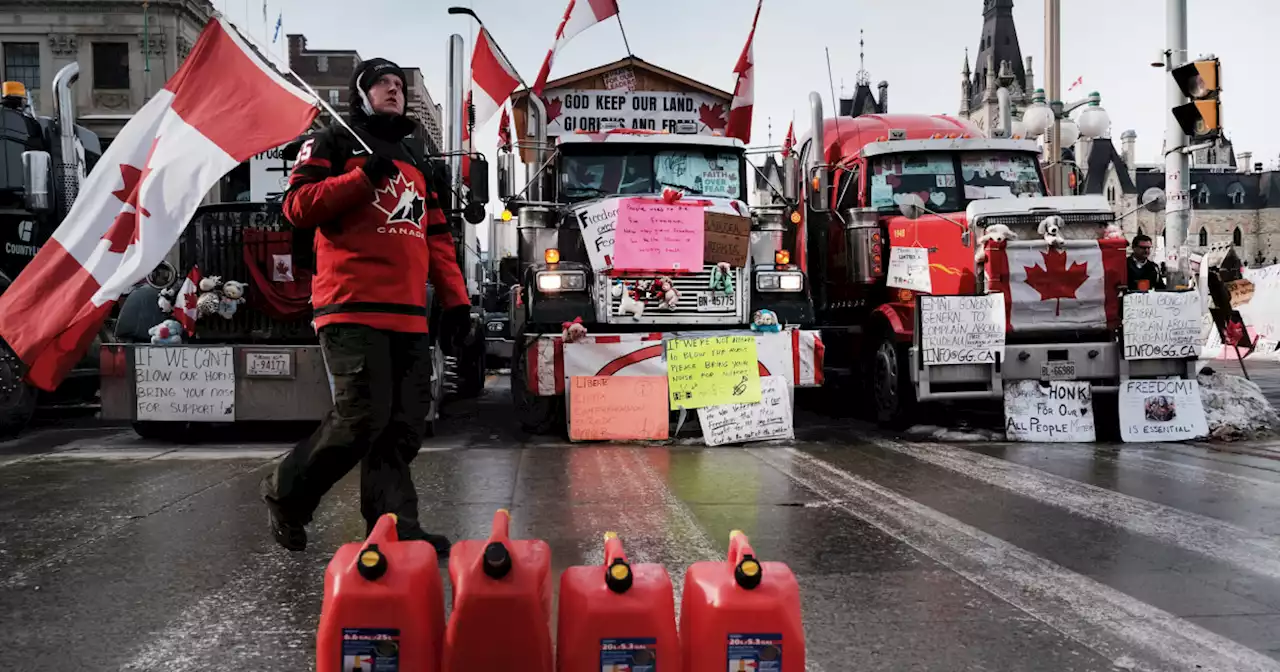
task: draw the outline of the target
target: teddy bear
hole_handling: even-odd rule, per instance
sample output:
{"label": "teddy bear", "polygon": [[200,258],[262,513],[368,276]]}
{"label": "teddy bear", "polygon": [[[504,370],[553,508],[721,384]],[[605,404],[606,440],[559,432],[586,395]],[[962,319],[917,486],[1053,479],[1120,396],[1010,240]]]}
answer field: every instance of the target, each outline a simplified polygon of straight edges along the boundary
{"label": "teddy bear", "polygon": [[168,314],[172,313],[174,307],[173,302],[176,297],[177,288],[168,288],[159,292],[158,301],[158,306],[163,314]]}
{"label": "teddy bear", "polygon": [[572,343],[582,340],[587,334],[587,328],[582,323],[582,319],[580,316],[575,318],[572,322],[564,322],[562,325],[562,337],[565,343]]}
{"label": "teddy bear", "polygon": [[974,255],[975,264],[981,264],[985,262],[987,258],[986,251],[986,243],[1016,240],[1018,235],[1007,226],[999,224],[994,224],[985,228],[983,234],[977,242]]}
{"label": "teddy bear", "polygon": [[777,316],[773,311],[766,309],[760,309],[754,313],[750,327],[751,331],[776,333],[781,331],[781,326]]}
{"label": "teddy bear", "polygon": [[168,319],[150,328],[148,332],[151,338],[151,343],[165,345],[182,343],[184,330],[181,324],[175,320]]}
{"label": "teddy bear", "polygon": [[220,290],[221,297],[220,298],[217,313],[225,319],[231,319],[235,314],[239,304],[244,302],[245,285],[239,281],[231,280],[224,282]]}
{"label": "teddy bear", "polygon": [[644,309],[644,303],[636,298],[621,280],[617,280],[613,285],[610,291],[612,296],[620,299],[617,315],[630,314],[636,319],[642,316]]}
{"label": "teddy bear", "polygon": [[1039,225],[1037,231],[1051,248],[1061,249],[1065,244],[1065,238],[1061,235],[1062,228],[1066,225],[1062,217],[1055,215],[1050,215],[1042,220]]}
{"label": "teddy bear", "polygon": [[221,306],[221,297],[217,292],[209,291],[203,293],[198,296],[196,305],[197,315],[197,319],[218,313]]}
{"label": "teddy bear", "polygon": [[212,292],[216,291],[222,284],[221,276],[208,276],[202,278],[198,284],[199,291],[203,293]]}
{"label": "teddy bear", "polygon": [[667,277],[663,276],[658,278],[656,285],[661,297],[658,307],[673,311],[676,310],[681,295],[679,291],[675,289],[673,281]]}
{"label": "teddy bear", "polygon": [[718,262],[711,272],[710,287],[711,291],[719,291],[726,296],[731,296],[734,292],[734,288],[730,264],[727,262]]}

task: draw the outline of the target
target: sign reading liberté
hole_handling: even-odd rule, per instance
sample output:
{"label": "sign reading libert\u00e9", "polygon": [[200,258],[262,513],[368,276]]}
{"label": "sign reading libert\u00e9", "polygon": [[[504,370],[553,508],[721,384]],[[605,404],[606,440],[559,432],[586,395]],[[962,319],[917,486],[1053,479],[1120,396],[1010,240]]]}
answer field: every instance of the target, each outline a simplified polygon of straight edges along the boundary
{"label": "sign reading libert\u00e9", "polygon": [[696,92],[625,91],[554,89],[545,93],[549,123],[547,133],[552,136],[573,133],[580,130],[584,132],[601,132],[603,122],[615,122],[620,128],[676,132],[677,124],[683,122],[695,123],[700,134],[710,134],[714,131],[724,131],[727,124],[727,105],[706,93]]}

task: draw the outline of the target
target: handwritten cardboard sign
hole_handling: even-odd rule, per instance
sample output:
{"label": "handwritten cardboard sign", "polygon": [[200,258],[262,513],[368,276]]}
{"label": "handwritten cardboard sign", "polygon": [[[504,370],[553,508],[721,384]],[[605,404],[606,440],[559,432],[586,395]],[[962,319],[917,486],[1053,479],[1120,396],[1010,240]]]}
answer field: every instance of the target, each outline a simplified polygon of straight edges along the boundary
{"label": "handwritten cardboard sign", "polygon": [[1015,441],[1046,442],[1094,442],[1096,437],[1091,385],[1086,381],[1054,381],[1043,383],[1033,380],[1024,380],[1005,385],[1004,394],[1007,439]]}
{"label": "handwritten cardboard sign", "polygon": [[1119,398],[1119,410],[1121,426],[1121,437],[1124,442],[1155,442],[1188,440],[1207,436],[1209,431],[1197,380],[1130,380],[1122,382]]}
{"label": "handwritten cardboard sign", "polygon": [[927,248],[905,247],[895,247],[891,247],[889,263],[887,271],[887,286],[921,292],[932,292],[932,287]]}
{"label": "handwritten cardboard sign", "polygon": [[1203,309],[1200,295],[1196,292],[1157,292],[1126,293],[1123,298],[1123,342],[1125,359],[1149,359],[1198,357],[1203,344],[1201,338]]}
{"label": "handwritten cardboard sign", "polygon": [[575,212],[582,234],[583,243],[587,251],[589,261],[594,271],[604,271],[612,268],[620,199],[606,199],[586,206]]}
{"label": "handwritten cardboard sign", "polygon": [[693,205],[669,204],[663,202],[637,199],[624,199],[619,204],[618,219],[613,261],[615,270],[650,271],[698,271],[703,268],[704,236],[704,213],[701,206]]}
{"label": "handwritten cardboard sign", "polygon": [[571,440],[662,440],[668,437],[667,380],[660,376],[575,376],[570,378],[569,399],[569,434]]}
{"label": "handwritten cardboard sign", "polygon": [[995,362],[997,356],[1003,353],[1005,342],[1005,299],[1002,293],[980,296],[920,296],[921,339],[924,365],[986,364]]}
{"label": "handwritten cardboard sign", "polygon": [[138,421],[149,421],[235,422],[234,410],[236,387],[232,347],[172,347],[138,347],[135,352],[135,384]]}
{"label": "handwritten cardboard sign", "polygon": [[760,378],[761,400],[757,403],[746,403],[703,407],[698,409],[699,424],[702,428],[706,445],[715,446],[745,442],[794,438],[793,416],[791,405],[791,389],[785,376],[772,375]]}
{"label": "handwritten cardboard sign", "polygon": [[753,335],[674,339],[665,341],[670,407],[673,411],[680,408],[692,409],[715,405],[760,402],[761,392],[756,340]]}
{"label": "handwritten cardboard sign", "polygon": [[708,264],[726,262],[732,267],[737,268],[746,267],[750,249],[751,219],[747,217],[710,212],[704,214],[705,243],[704,248],[704,262]]}

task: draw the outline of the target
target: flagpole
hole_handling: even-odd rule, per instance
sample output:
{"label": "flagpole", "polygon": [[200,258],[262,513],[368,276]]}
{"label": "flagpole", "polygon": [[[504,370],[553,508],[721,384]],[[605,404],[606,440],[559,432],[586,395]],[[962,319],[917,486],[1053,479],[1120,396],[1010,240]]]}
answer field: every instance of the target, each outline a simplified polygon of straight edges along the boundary
{"label": "flagpole", "polygon": [[[624,45],[630,58],[634,58],[634,56],[629,45],[626,32],[621,17],[620,8],[617,9],[619,10],[615,12],[615,18],[616,18],[620,29],[621,35],[624,41]],[[615,8],[618,7],[615,0]]]}

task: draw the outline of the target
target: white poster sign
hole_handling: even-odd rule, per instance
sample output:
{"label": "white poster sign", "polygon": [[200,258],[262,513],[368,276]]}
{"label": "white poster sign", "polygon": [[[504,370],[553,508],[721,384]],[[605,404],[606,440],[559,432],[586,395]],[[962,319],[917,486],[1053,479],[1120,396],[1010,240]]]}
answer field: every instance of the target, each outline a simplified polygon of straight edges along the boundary
{"label": "white poster sign", "polygon": [[548,126],[547,133],[551,136],[573,133],[579,130],[586,132],[602,132],[601,122],[614,122],[624,128],[675,132],[678,122],[696,123],[701,134],[709,134],[713,131],[723,131],[727,125],[727,104],[702,92],[669,92],[554,89],[546,91]]}
{"label": "white poster sign", "polygon": [[1194,291],[1174,292],[1151,291],[1124,294],[1123,299],[1123,343],[1125,360],[1198,357],[1203,344],[1201,339],[1203,307],[1199,293]]}
{"label": "white poster sign", "polygon": [[582,238],[593,270],[600,271],[611,269],[614,247],[620,198],[612,198],[592,203],[580,209],[576,213],[582,233]]}
{"label": "white poster sign", "polygon": [[1003,353],[1005,342],[1005,298],[1003,292],[980,296],[920,296],[921,324],[921,343],[924,365],[984,364],[995,362],[997,355]]}
{"label": "white poster sign", "polygon": [[234,406],[236,387],[232,347],[197,347],[169,346],[165,347],[140,347],[135,350],[135,384],[138,421],[235,422]]}
{"label": "white poster sign", "polygon": [[1119,399],[1119,410],[1122,440],[1126,442],[1155,442],[1188,440],[1208,436],[1208,427],[1197,380],[1130,380],[1122,383]]}
{"label": "white poster sign", "polygon": [[631,92],[635,90],[636,78],[634,70],[630,67],[626,67],[606,73],[604,76],[604,80],[606,88],[612,91],[616,91]]}
{"label": "white poster sign", "polygon": [[1239,306],[1238,310],[1246,326],[1260,342],[1258,347],[1259,353],[1274,351],[1276,342],[1280,340],[1280,263],[1258,268],[1244,268],[1242,272],[1244,278],[1254,284],[1254,291],[1248,302]]}
{"label": "white poster sign", "polygon": [[255,202],[262,202],[281,196],[288,186],[288,181],[293,162],[284,160],[283,155],[283,147],[278,147],[256,155],[249,160],[250,176],[250,201]]}
{"label": "white poster sign", "polygon": [[931,280],[927,248],[907,247],[895,247],[891,248],[889,263],[887,273],[887,287],[899,288],[926,293],[932,292]]}
{"label": "white poster sign", "polygon": [[1096,438],[1096,432],[1090,383],[1086,381],[1053,381],[1045,383],[1025,380],[1005,385],[1004,400],[1007,439],[1015,441],[1042,442],[1093,442]]}
{"label": "white poster sign", "polygon": [[791,389],[786,376],[773,375],[760,378],[762,397],[760,403],[721,405],[698,408],[699,423],[703,430],[706,445],[715,446],[755,441],[786,439],[794,439],[793,416],[791,406]]}

